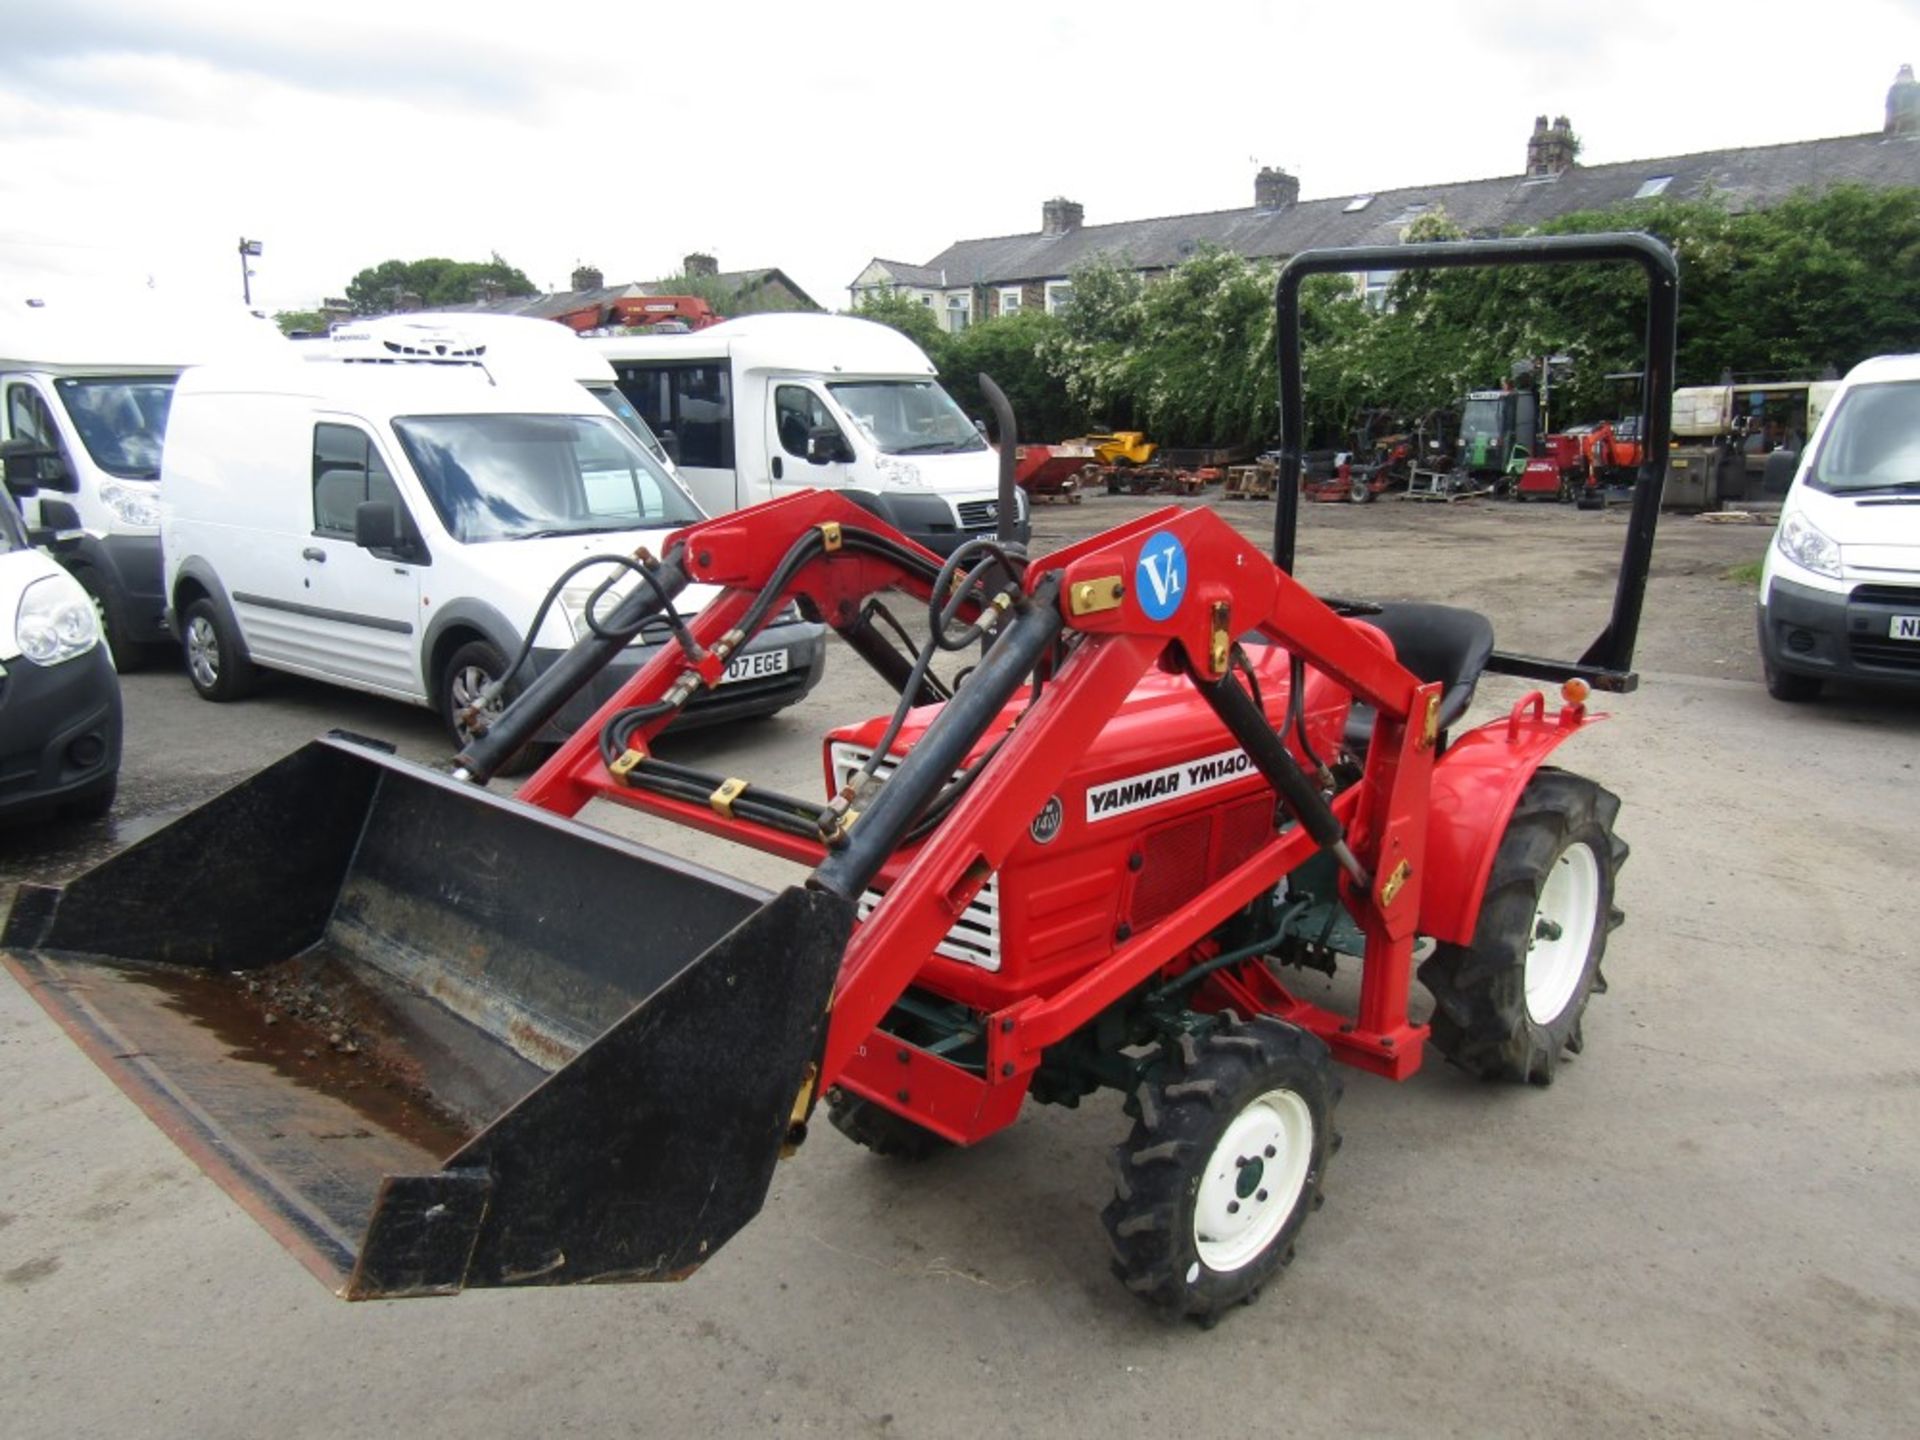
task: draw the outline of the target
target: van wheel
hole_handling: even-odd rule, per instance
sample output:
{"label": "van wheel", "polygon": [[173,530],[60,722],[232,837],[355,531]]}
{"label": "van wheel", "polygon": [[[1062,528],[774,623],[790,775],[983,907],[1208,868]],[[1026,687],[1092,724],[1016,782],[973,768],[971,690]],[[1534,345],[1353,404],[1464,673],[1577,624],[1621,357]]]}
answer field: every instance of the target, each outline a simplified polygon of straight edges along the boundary
{"label": "van wheel", "polygon": [[258,686],[259,672],[245,654],[236,626],[212,598],[202,597],[187,606],[182,625],[183,649],[190,681],[201,698],[216,702],[227,702],[243,698]]}
{"label": "van wheel", "polygon": [[[507,670],[507,660],[492,642],[476,640],[463,643],[450,655],[442,671],[439,688],[441,719],[456,747],[462,750],[487,727],[470,725],[462,717]],[[524,747],[494,773],[503,776],[527,774],[539,763],[541,747],[531,744]],[[524,688],[517,679],[482,707],[481,715],[489,725]]]}

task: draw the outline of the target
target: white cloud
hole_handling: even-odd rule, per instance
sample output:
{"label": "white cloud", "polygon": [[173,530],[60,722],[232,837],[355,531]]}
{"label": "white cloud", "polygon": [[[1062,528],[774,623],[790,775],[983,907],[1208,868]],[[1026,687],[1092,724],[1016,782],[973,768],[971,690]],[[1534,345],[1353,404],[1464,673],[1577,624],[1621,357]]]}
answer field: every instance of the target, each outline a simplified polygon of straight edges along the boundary
{"label": "white cloud", "polygon": [[1920,57],[1920,5],[1911,0],[1836,0],[1812,16],[1801,3],[1498,6],[1457,0],[1350,7],[1227,3],[1070,5],[989,0],[962,8],[884,4],[556,5],[80,0],[12,0],[0,101],[0,273],[19,285],[91,277],[229,294],[238,285],[237,237],[263,239],[255,297],[273,307],[306,306],[383,258],[500,253],[543,285],[564,285],[575,262],[593,262],[613,280],[668,275],[690,249],[711,250],[728,269],[777,264],[828,306],[871,255],[923,262],[956,238],[1033,231],[1042,199],[1062,193],[1085,204],[1088,223],[1247,205],[1259,163],[1293,169],[1308,197],[1517,171],[1534,114],[1569,114],[1593,162],[1875,130],[1895,66]]}

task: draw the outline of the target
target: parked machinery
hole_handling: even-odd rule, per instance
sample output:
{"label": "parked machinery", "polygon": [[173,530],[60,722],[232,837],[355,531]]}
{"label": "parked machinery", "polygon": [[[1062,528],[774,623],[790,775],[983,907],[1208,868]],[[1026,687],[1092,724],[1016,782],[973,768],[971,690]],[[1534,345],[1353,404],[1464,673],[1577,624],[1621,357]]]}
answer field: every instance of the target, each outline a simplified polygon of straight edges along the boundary
{"label": "parked machinery", "polygon": [[[16,974],[144,1107],[332,1284],[351,1297],[441,1294],[476,1286],[682,1279],[760,1210],[777,1155],[800,1144],[820,1099],[837,1128],[880,1153],[907,1156],[988,1139],[1030,1099],[1070,1105],[1102,1088],[1121,1092],[1129,1122],[1103,1218],[1125,1286],[1166,1313],[1210,1322],[1278,1274],[1319,1197],[1334,1148],[1335,1059],[1396,1080],[1418,1070],[1426,1041],[1475,1075],[1544,1083],[1578,1043],[1616,909],[1615,797],[1544,760],[1589,723],[1588,687],[1626,691],[1659,500],[1644,478],[1609,624],[1578,662],[1498,653],[1484,618],[1442,606],[1329,603],[1292,578],[1301,424],[1299,280],[1322,270],[1634,259],[1649,275],[1648,374],[1671,375],[1672,257],[1645,236],[1597,236],[1307,253],[1283,268],[1277,301],[1284,443],[1271,559],[1205,508],[1156,510],[1040,559],[976,540],[941,562],[839,495],[807,492],[687,528],[596,600],[590,636],[541,676],[442,774],[339,737],[316,742],[61,888],[23,887],[2,936]],[[827,799],[792,797],[660,757],[653,739],[749,636],[790,603],[826,621],[902,692],[894,714],[840,727],[826,740]],[[282,984],[327,1000],[412,1087],[380,1108],[315,1074],[250,1069],[191,1015]],[[806,882],[772,895],[580,823],[593,801],[649,812],[810,865]],[[508,801],[479,788],[641,625],[664,619],[677,637]],[[1536,691],[1486,726],[1463,717],[1485,669],[1557,682],[1558,708]],[[891,589],[927,604],[929,640],[910,656],[883,637],[872,598]],[[1342,1014],[1290,989],[1292,970],[1358,967],[1358,1005]],[[671,598],[692,582],[723,587],[699,616],[676,618]],[[1435,942],[1417,971],[1437,1003],[1429,1024],[1409,1008],[1420,937]],[[222,906],[177,881],[186,864],[222,883]],[[966,653],[964,685],[935,676],[939,656]]]}

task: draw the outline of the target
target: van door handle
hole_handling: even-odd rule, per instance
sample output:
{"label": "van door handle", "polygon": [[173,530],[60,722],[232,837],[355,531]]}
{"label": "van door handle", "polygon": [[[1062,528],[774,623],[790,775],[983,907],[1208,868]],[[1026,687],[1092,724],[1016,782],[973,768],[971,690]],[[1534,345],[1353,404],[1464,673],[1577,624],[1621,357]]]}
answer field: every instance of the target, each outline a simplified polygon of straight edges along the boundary
{"label": "van door handle", "polygon": [[771,469],[773,479],[778,480],[783,479],[783,462],[781,457],[776,456],[772,458]]}
{"label": "van door handle", "polygon": [[325,563],[327,557],[326,552],[318,547],[307,547],[302,552],[302,558],[306,560]]}

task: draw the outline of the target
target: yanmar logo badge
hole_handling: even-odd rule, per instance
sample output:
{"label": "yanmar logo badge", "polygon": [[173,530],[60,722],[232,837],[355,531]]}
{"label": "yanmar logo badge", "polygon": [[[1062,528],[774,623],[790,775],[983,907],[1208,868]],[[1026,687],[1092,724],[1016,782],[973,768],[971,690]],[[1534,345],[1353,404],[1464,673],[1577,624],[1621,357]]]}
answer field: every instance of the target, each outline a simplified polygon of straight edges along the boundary
{"label": "yanmar logo badge", "polygon": [[1235,749],[1163,769],[1114,781],[1087,790],[1087,818],[1090,822],[1109,818],[1165,802],[1231,781],[1254,770],[1252,762],[1243,750]]}

